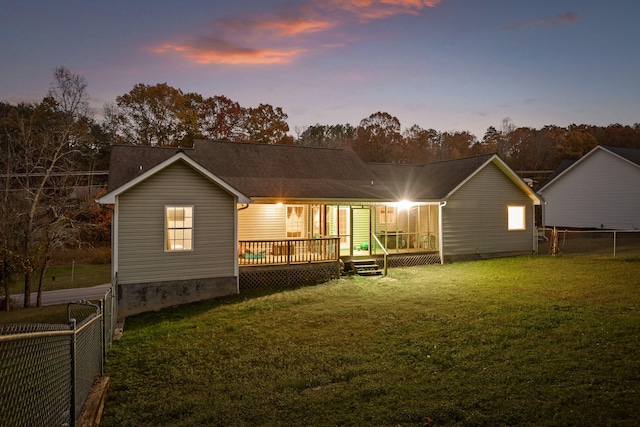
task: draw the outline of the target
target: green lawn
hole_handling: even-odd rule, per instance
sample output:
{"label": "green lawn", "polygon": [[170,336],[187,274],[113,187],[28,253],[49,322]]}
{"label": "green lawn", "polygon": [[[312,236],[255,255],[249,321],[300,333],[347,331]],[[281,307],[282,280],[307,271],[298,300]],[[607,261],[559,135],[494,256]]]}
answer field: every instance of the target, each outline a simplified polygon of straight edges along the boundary
{"label": "green lawn", "polygon": [[[60,265],[49,268],[46,281],[45,291],[93,286],[110,282],[111,269],[110,264],[84,264],[67,265]],[[0,309],[0,324],[15,323],[46,323],[67,324],[67,304],[61,305],[29,308],[13,307],[8,313]],[[14,284],[10,289],[12,294],[22,294],[24,290],[24,283]],[[37,277],[33,277],[32,292],[37,292]],[[52,286],[51,275],[55,275],[55,287]],[[4,290],[2,290],[0,298],[4,298]]]}
{"label": "green lawn", "polygon": [[[111,264],[69,263],[68,264],[58,265],[50,267],[47,270],[44,282],[45,291],[93,286],[111,282]],[[11,294],[22,294],[24,291],[24,278],[20,278],[15,284],[10,287]],[[37,292],[39,278],[37,274],[32,274],[31,288],[32,292]],[[52,279],[55,275],[55,280]]]}
{"label": "green lawn", "polygon": [[62,324],[68,324],[67,308],[67,304],[56,305],[39,307],[33,307],[28,309],[20,308],[12,308],[10,313],[0,309],[0,324],[19,323],[39,323]]}
{"label": "green lawn", "polygon": [[389,270],[386,279],[347,278],[322,285],[221,299],[128,318],[122,340],[113,345],[105,370],[112,380],[103,417],[104,426],[184,426],[205,425],[228,426],[338,426],[555,425],[638,425],[640,414],[640,261],[536,256]]}

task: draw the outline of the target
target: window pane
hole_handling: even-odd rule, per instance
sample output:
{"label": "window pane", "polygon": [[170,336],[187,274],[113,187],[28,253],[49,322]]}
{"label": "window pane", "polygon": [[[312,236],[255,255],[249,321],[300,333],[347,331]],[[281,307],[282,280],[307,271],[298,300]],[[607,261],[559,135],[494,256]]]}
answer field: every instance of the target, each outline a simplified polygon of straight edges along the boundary
{"label": "window pane", "polygon": [[[192,217],[190,212],[185,212],[183,227],[186,228],[191,228],[193,227],[192,222]],[[190,211],[190,208],[189,209]]]}
{"label": "window pane", "polygon": [[525,208],[522,206],[508,206],[508,230],[525,230]]}
{"label": "window pane", "polygon": [[172,230],[167,230],[167,245],[166,249],[168,250],[172,250],[175,242],[174,231]]}
{"label": "window pane", "polygon": [[192,232],[193,224],[193,207],[187,206],[168,206],[166,209],[166,250],[192,250],[193,245],[192,242],[193,236]]}
{"label": "window pane", "polygon": [[184,230],[183,249],[186,250],[191,250],[192,248],[192,230]]}

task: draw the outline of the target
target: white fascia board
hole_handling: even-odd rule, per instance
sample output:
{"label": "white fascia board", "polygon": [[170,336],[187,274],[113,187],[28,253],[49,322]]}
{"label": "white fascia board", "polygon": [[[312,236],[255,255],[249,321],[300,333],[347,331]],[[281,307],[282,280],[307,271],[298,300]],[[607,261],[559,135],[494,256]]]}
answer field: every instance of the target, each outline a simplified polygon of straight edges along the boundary
{"label": "white fascia board", "polygon": [[217,185],[224,189],[231,194],[237,197],[237,203],[250,203],[251,199],[234,188],[199,164],[182,152],[179,152],[170,158],[162,162],[138,176],[134,179],[128,182],[102,197],[97,202],[104,205],[115,204],[116,197],[162,170],[168,166],[178,161],[183,161],[195,170]]}

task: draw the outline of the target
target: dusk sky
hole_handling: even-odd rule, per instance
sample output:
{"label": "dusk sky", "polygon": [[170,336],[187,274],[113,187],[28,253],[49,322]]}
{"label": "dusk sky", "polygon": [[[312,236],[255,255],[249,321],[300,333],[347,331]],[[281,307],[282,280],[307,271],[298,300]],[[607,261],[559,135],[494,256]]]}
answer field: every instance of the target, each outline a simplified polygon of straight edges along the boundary
{"label": "dusk sky", "polygon": [[510,117],[514,125],[539,128],[545,125],[591,124],[604,126],[614,123],[629,125],[640,122],[640,1],[626,0],[599,1],[591,0],[288,0],[179,1],[0,0],[0,100],[6,102],[39,101],[47,94],[54,68],[61,65],[86,78],[92,105],[99,118],[103,105],[130,91],[138,83],[153,85],[160,83],[208,97],[222,94],[246,108],[263,103],[284,109],[291,131],[315,124],[357,124],[378,110],[398,117],[404,129],[415,124],[440,131],[469,131],[481,139],[489,125],[500,129],[503,118]]}

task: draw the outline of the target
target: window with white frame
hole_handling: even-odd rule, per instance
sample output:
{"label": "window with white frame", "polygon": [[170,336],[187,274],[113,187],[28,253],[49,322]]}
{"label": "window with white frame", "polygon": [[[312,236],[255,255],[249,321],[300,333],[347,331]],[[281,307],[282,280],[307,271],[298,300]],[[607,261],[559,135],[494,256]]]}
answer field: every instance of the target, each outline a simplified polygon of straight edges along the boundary
{"label": "window with white frame", "polygon": [[165,249],[168,251],[181,251],[193,249],[193,206],[165,206],[166,228],[166,242]]}
{"label": "window with white frame", "polygon": [[508,206],[508,230],[526,230],[525,211],[525,206]]}
{"label": "window with white frame", "polygon": [[396,220],[396,211],[394,206],[381,206],[378,208],[379,222],[381,224],[395,224]]}
{"label": "window with white frame", "polygon": [[304,229],[305,223],[304,219],[305,211],[304,206],[300,205],[291,205],[287,206],[287,210],[286,227],[287,237],[294,238],[304,237]]}

